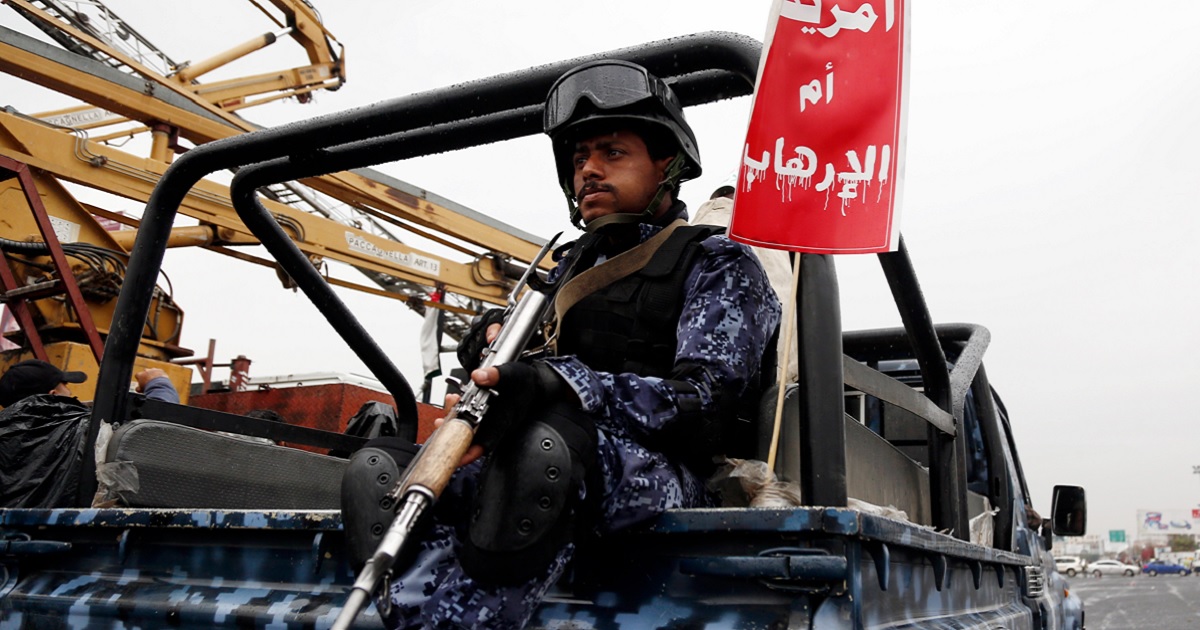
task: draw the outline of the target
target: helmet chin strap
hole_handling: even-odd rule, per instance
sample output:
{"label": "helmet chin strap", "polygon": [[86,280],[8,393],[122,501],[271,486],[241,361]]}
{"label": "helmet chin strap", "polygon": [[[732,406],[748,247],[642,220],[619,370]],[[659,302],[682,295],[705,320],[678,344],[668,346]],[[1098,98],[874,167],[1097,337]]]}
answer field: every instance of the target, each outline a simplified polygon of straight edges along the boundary
{"label": "helmet chin strap", "polygon": [[654,218],[665,195],[670,191],[676,190],[680,179],[686,167],[685,153],[681,150],[668,165],[660,182],[655,195],[647,206],[640,214],[630,213],[617,213],[606,215],[585,223],[583,222],[582,213],[566,180],[562,182],[562,189],[566,198],[570,212],[571,221],[577,228],[591,233],[595,233],[608,225],[641,223]]}

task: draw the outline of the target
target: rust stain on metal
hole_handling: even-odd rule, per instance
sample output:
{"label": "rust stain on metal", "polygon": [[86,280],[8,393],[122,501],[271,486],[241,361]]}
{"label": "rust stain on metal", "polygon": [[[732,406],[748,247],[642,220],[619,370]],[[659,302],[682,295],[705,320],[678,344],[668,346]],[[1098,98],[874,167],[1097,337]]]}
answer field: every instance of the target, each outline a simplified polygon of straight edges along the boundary
{"label": "rust stain on metal", "polygon": [[413,208],[419,208],[419,199],[415,196],[388,186],[386,189],[386,194],[390,197],[403,204]]}

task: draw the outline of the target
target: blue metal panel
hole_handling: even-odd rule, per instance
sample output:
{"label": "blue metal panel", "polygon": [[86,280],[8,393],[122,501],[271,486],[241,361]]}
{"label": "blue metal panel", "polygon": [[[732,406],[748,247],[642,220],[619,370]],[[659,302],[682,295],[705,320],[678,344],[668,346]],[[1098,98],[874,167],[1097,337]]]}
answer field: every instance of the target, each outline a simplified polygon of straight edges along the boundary
{"label": "blue metal panel", "polygon": [[[663,627],[779,628],[963,628],[989,624],[1013,628],[1029,628],[1032,614],[1021,598],[1020,568],[1033,559],[980,547],[914,525],[842,508],[798,508],[773,510],[723,509],[673,511],[644,531],[610,538],[580,553],[573,570],[538,611],[530,627],[615,628]],[[0,510],[0,540],[71,544],[68,551],[0,558],[0,628],[95,628],[193,627],[320,628],[331,624],[354,577],[343,560],[340,517],[336,511],[284,512],[110,509],[106,510]],[[381,626],[373,607],[359,617],[359,627]]]}
{"label": "blue metal panel", "polygon": [[[29,543],[70,542],[70,550],[59,553],[0,557],[0,628],[142,628],[183,627],[310,628],[329,627],[341,607],[354,576],[342,559],[339,512],[270,512],[191,510],[0,510],[0,537]],[[359,616],[357,628],[383,627],[373,607]]]}
{"label": "blue metal panel", "polygon": [[182,527],[211,529],[332,530],[341,530],[341,518],[339,510],[293,511],[202,510],[174,509],[142,509],[114,508],[110,509],[0,509],[0,527],[15,528],[52,526],[129,528],[148,527]]}

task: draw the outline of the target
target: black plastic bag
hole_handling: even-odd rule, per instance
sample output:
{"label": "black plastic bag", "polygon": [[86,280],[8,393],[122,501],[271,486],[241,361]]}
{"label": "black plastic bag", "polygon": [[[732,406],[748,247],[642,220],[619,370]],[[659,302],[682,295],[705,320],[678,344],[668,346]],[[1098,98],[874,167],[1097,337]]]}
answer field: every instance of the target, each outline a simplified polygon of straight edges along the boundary
{"label": "black plastic bag", "polygon": [[0,508],[49,508],[78,506],[77,493],[83,458],[83,450],[90,420],[90,409],[75,398],[44,394],[28,397],[0,411]]}
{"label": "black plastic bag", "polygon": [[[371,401],[361,406],[348,422],[345,434],[365,438],[369,440],[374,438],[395,436],[411,442],[415,442],[417,431],[416,421],[402,422],[393,406],[379,401]],[[342,451],[330,451],[329,455],[336,457],[348,458],[351,453]]]}

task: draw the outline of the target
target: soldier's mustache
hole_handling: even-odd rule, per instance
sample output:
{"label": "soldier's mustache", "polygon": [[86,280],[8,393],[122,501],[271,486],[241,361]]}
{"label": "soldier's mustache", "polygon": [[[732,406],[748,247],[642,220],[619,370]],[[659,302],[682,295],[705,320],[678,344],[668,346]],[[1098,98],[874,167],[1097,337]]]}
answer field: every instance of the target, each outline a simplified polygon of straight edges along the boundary
{"label": "soldier's mustache", "polygon": [[599,191],[608,192],[613,192],[612,186],[608,184],[592,181],[586,183],[579,191],[577,195],[577,199],[581,199],[585,196],[593,192]]}

